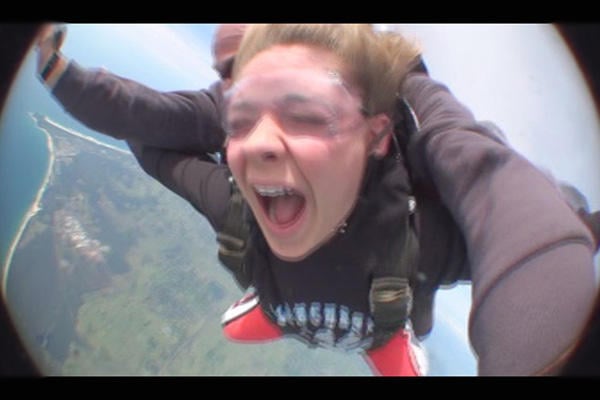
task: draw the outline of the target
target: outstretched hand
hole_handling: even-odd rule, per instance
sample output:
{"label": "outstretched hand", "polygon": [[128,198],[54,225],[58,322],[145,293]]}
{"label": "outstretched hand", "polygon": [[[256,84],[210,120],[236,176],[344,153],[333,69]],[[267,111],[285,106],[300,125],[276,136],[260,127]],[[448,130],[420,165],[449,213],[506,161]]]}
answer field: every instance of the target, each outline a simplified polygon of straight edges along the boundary
{"label": "outstretched hand", "polygon": [[65,70],[67,63],[66,59],[61,55],[60,50],[63,44],[66,34],[65,26],[61,24],[49,23],[42,25],[35,40],[37,55],[37,72],[46,83],[51,87]]}
{"label": "outstretched hand", "polygon": [[38,73],[44,67],[53,53],[60,50],[64,41],[65,35],[65,31],[62,25],[50,23],[43,25],[40,29],[36,41],[36,46],[38,53]]}

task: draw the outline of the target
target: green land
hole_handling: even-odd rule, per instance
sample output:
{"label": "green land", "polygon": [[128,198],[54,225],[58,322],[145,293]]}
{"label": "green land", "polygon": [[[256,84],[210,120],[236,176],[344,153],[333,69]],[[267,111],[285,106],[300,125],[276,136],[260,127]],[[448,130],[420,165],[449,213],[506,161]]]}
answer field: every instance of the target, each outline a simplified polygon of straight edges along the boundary
{"label": "green land", "polygon": [[54,123],[42,115],[34,114],[41,133],[49,135],[49,150],[52,154],[48,182],[41,190],[39,209],[26,223],[12,254],[6,288],[6,294],[15,322],[32,354],[46,375],[84,376],[89,375],[176,375],[199,376],[230,375],[370,375],[369,369],[359,355],[312,349],[293,339],[284,339],[266,344],[238,344],[227,341],[221,333],[220,318],[229,305],[242,295],[230,275],[217,261],[215,235],[206,220],[188,204],[145,174],[131,154],[100,143]]}

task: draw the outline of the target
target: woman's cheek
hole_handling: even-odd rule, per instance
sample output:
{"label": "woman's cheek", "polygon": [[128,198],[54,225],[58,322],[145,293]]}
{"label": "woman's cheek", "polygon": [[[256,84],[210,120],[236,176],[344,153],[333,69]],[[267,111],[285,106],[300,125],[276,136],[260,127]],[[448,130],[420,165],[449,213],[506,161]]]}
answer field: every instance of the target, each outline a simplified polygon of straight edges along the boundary
{"label": "woman's cheek", "polygon": [[237,179],[241,172],[243,161],[242,153],[239,145],[234,141],[230,141],[227,146],[226,151],[227,161],[231,171],[235,178]]}

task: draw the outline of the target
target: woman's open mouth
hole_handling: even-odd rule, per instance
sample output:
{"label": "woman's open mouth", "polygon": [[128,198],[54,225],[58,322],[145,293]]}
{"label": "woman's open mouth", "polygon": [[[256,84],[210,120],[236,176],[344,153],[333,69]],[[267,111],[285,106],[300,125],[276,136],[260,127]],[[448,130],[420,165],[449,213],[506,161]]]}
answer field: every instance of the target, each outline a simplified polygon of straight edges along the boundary
{"label": "woman's open mouth", "polygon": [[259,185],[253,185],[254,189],[257,195],[257,198],[263,209],[264,213],[272,228],[276,231],[286,230],[292,227],[302,217],[306,202],[303,195],[297,191],[291,188],[283,186]]}

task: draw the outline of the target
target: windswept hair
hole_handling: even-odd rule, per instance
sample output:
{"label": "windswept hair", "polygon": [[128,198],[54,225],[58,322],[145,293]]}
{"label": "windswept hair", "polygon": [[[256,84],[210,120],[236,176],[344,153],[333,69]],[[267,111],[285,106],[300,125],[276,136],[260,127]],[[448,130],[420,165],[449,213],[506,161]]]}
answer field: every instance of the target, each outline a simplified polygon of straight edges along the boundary
{"label": "windswept hair", "polygon": [[370,115],[393,112],[396,95],[411,63],[420,55],[420,49],[412,42],[397,32],[379,32],[374,30],[371,24],[261,24],[259,25],[250,25],[245,35],[236,58],[233,74],[234,81],[241,69],[257,54],[275,45],[284,44],[301,44],[313,46],[330,51],[339,57],[347,68],[344,76],[362,92],[363,106]]}

